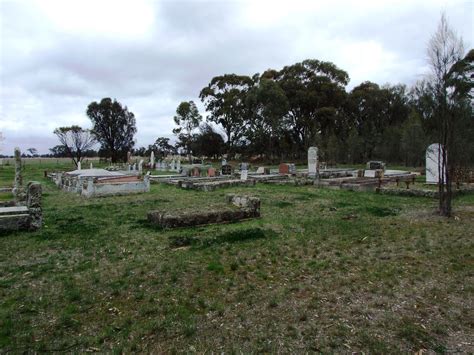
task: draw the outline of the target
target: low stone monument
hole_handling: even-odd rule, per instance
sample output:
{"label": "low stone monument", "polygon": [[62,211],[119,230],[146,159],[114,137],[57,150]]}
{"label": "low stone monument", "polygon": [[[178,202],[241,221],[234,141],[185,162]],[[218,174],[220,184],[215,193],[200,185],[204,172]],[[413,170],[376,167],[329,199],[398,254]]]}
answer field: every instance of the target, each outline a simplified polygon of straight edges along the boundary
{"label": "low stone monument", "polygon": [[308,150],[308,175],[312,177],[313,177],[317,176],[318,160],[318,151],[317,147],[310,147]]}
{"label": "low stone monument", "polygon": [[246,181],[248,178],[248,170],[241,170],[241,172],[240,179],[244,181]]}
{"label": "low stone monument", "polygon": [[426,184],[437,184],[442,182],[446,180],[446,165],[444,168],[442,173],[442,161],[444,152],[444,148],[440,143],[434,143],[427,147],[426,154]]}
{"label": "low stone monument", "polygon": [[256,197],[251,196],[228,194],[226,199],[229,206],[216,210],[211,210],[205,209],[198,212],[179,212],[175,213],[168,211],[151,211],[147,213],[148,221],[153,225],[162,228],[169,228],[190,227],[200,225],[235,222],[251,218],[256,218],[260,217],[260,199]]}
{"label": "low stone monument", "polygon": [[31,182],[27,184],[26,201],[26,205],[16,205],[9,207],[0,207],[0,231],[36,230],[42,227],[42,212],[41,201],[42,193],[41,184],[37,182]]}

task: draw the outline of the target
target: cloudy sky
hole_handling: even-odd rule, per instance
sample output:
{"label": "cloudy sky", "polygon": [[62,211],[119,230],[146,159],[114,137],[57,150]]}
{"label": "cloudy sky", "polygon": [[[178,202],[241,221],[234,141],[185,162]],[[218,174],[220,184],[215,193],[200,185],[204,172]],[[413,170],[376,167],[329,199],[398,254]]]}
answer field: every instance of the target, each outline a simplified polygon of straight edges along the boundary
{"label": "cloudy sky", "polygon": [[0,130],[4,137],[1,150],[3,154],[11,154],[15,145],[24,150],[33,146],[43,153],[58,143],[52,132],[56,127],[75,124],[90,128],[90,122],[85,114],[87,105],[104,97],[116,98],[137,116],[137,146],[152,144],[158,136],[171,136],[173,125],[172,118],[179,103],[186,100],[199,101],[198,94],[213,76],[229,73],[252,75],[270,68],[278,69],[308,58],[331,61],[349,73],[351,79],[348,90],[366,79],[379,83],[403,83],[410,85],[423,76],[427,69],[425,51],[429,38],[435,30],[442,11],[446,12],[450,24],[464,40],[466,49],[473,47],[474,0],[455,1],[307,1],[181,0],[175,1],[111,0],[0,0]]}

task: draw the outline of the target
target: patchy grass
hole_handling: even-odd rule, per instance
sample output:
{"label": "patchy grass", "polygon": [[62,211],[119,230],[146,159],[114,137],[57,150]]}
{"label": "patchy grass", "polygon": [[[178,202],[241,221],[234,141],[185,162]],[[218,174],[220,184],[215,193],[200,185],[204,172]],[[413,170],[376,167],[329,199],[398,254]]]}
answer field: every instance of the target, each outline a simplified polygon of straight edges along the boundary
{"label": "patchy grass", "polygon": [[[472,233],[474,229],[474,195],[463,196],[455,200],[455,219],[443,219],[434,214],[436,200],[290,186],[262,185],[205,192],[179,190],[172,186],[152,185],[150,194],[102,198],[86,200],[76,195],[62,192],[42,177],[45,166],[25,165],[25,180],[40,180],[44,187],[44,228],[34,233],[10,233],[0,237],[0,352],[223,352],[355,352],[388,353],[410,352],[426,349],[433,352],[472,352],[474,251]],[[146,212],[152,209],[201,209],[223,205],[225,193],[249,193],[262,198],[262,218],[234,224],[214,225],[176,230],[155,230],[146,223]],[[0,167],[0,186],[12,185],[13,166]]]}

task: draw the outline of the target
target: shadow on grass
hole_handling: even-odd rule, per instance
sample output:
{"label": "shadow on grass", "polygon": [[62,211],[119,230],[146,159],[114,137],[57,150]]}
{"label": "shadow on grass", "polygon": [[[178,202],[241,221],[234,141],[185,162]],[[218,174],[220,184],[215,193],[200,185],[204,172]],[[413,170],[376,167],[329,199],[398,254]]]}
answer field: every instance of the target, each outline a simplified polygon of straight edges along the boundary
{"label": "shadow on grass", "polygon": [[205,237],[201,236],[183,235],[176,235],[168,237],[170,247],[173,248],[188,246],[199,249],[206,248],[214,245],[218,245],[227,243],[231,244],[253,240],[275,237],[277,233],[271,230],[264,230],[260,228],[249,228],[246,229],[231,231],[214,236]]}
{"label": "shadow on grass", "polygon": [[395,216],[399,214],[400,210],[399,208],[389,208],[372,206],[366,208],[367,212],[371,215],[378,217],[382,217]]}

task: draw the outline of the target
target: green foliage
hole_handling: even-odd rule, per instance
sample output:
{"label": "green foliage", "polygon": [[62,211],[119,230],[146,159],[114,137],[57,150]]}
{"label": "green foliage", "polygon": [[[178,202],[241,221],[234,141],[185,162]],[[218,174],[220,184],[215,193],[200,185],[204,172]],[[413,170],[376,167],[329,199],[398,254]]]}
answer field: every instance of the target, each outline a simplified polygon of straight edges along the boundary
{"label": "green foliage", "polygon": [[198,109],[196,105],[192,100],[188,102],[181,102],[176,111],[176,115],[174,117],[174,122],[179,127],[173,129],[173,133],[177,135],[179,140],[177,147],[183,147],[188,155],[192,153],[192,134],[195,129],[199,127],[200,122],[202,121],[202,117],[199,113]]}
{"label": "green foliage", "polygon": [[226,75],[214,77],[211,81],[208,86],[202,89],[199,96],[209,113],[208,120],[215,123],[219,124],[223,127],[227,140],[227,147],[228,153],[231,153],[235,146],[242,137],[245,131],[245,127],[244,123],[247,118],[246,96],[248,92],[254,85],[254,81],[249,76],[241,76],[233,74],[224,74]]}
{"label": "green foliage", "polygon": [[128,151],[132,150],[134,143],[134,136],[136,133],[136,122],[134,114],[127,110],[129,109],[114,99],[113,101],[109,98],[103,98],[99,103],[95,101],[89,104],[86,113],[91,120],[93,125],[93,131],[97,140],[101,145],[101,153],[110,156],[113,163],[117,162],[120,160],[125,161]]}

